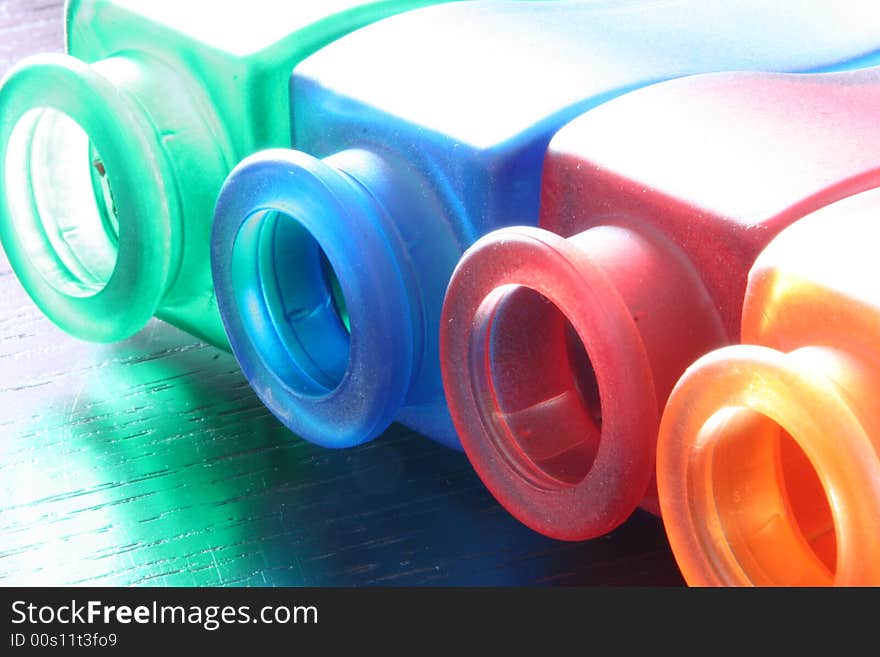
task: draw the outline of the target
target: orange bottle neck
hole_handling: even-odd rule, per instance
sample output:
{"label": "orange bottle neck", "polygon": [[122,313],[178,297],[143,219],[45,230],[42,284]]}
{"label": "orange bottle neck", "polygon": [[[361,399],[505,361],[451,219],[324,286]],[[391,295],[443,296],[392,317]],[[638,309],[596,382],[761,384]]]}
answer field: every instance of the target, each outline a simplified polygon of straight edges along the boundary
{"label": "orange bottle neck", "polygon": [[736,346],[719,350],[700,360],[677,385],[661,423],[658,480],[666,525],[684,575],[691,584],[824,585],[828,584],[880,584],[880,473],[880,444],[871,443],[880,433],[876,400],[880,387],[880,371],[854,354],[825,347],[805,347],[786,354],[766,347]]}

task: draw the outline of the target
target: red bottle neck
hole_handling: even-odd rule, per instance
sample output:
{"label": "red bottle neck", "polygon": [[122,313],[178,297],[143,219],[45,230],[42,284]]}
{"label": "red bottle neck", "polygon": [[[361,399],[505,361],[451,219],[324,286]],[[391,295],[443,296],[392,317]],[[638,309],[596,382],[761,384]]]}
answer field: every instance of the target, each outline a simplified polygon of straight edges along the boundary
{"label": "red bottle neck", "polygon": [[693,266],[674,245],[660,235],[614,226],[600,226],[566,239],[543,230],[518,228],[499,231],[477,243],[458,267],[447,295],[441,348],[447,397],[465,448],[484,481],[513,514],[540,532],[563,538],[581,539],[601,535],[624,521],[639,503],[655,513],[658,508],[653,483],[655,443],[660,411],[673,384],[691,361],[727,340],[718,315]]}

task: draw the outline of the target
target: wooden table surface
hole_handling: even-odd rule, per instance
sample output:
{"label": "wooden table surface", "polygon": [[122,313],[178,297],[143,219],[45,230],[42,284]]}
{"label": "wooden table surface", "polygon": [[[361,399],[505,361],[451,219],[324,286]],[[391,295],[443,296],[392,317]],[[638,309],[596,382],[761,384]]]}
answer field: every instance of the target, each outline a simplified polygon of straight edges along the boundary
{"label": "wooden table surface", "polygon": [[[584,543],[562,543],[537,535],[514,520],[489,495],[463,456],[397,425],[372,444],[338,452],[311,446],[285,430],[261,405],[240,374],[233,358],[157,320],[131,340],[113,345],[86,344],[64,334],[45,319],[22,290],[4,256],[0,255],[0,585],[474,585],[673,585],[682,583],[659,520],[641,511],[610,536]],[[62,0],[0,0],[0,74],[27,54],[63,50]]]}

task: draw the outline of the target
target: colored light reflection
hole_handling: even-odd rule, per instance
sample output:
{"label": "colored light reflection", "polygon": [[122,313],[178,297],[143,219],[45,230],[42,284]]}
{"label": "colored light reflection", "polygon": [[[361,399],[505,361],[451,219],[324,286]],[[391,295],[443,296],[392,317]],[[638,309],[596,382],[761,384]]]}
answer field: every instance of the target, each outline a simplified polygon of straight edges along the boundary
{"label": "colored light reflection", "polygon": [[641,515],[607,539],[585,544],[561,543],[536,535],[503,512],[477,479],[465,457],[397,426],[372,443],[350,450],[324,450],[297,439],[266,411],[244,380],[232,357],[156,320],[130,341],[104,346],[75,341],[51,325],[28,300],[4,261],[0,258],[0,585],[270,585],[618,583],[681,583],[658,520]]}

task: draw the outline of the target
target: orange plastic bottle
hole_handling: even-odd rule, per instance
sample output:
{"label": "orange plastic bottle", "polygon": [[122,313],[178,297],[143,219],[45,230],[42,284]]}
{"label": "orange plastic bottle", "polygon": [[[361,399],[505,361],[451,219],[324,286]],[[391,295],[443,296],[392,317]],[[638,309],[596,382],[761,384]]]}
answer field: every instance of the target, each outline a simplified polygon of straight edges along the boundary
{"label": "orange plastic bottle", "polygon": [[880,190],[871,190],[824,207],[785,229],[768,245],[751,269],[742,319],[742,345],[726,347],[706,355],[689,368],[673,390],[662,418],[658,448],[658,487],[663,516],[675,556],[689,585],[880,585],[880,261],[876,252],[880,237]]}

